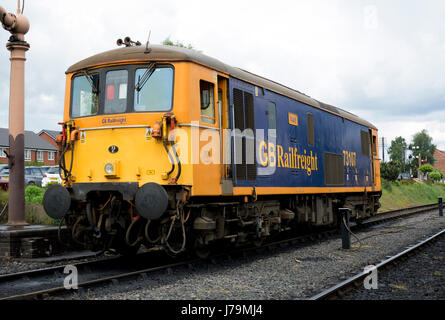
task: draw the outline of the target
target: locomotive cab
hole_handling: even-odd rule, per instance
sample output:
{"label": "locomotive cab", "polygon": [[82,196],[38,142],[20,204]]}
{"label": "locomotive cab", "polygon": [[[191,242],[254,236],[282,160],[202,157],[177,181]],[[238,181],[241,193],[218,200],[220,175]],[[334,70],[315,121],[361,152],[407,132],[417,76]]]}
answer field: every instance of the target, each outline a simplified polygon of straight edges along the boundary
{"label": "locomotive cab", "polygon": [[[59,138],[61,157],[60,167],[64,186],[53,186],[45,193],[44,206],[47,214],[54,218],[63,219],[70,229],[75,242],[94,248],[119,246],[123,243],[123,248],[138,247],[143,241],[148,245],[167,245],[167,232],[174,228],[184,214],[183,204],[194,194],[220,194],[221,168],[220,163],[201,166],[192,163],[192,146],[189,142],[192,131],[208,129],[218,133],[222,126],[222,107],[226,100],[226,76],[202,66],[185,61],[183,55],[165,62],[165,54],[172,51],[158,45],[148,55],[139,46],[114,50],[112,55],[104,54],[87,59],[71,67],[67,72],[64,120],[62,124],[62,134]],[[123,60],[127,55],[136,52],[146,60]],[[184,247],[181,242],[178,250],[168,243],[171,252],[183,251]],[[135,245],[134,239],[145,238]],[[172,215],[178,219],[170,224]]]}

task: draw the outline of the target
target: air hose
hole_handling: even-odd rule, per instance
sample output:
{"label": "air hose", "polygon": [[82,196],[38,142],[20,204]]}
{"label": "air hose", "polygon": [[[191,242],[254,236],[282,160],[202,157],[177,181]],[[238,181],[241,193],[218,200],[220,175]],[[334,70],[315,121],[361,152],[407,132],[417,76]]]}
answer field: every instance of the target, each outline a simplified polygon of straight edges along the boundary
{"label": "air hose", "polygon": [[[175,168],[175,163],[173,158],[171,154],[168,149],[168,140],[171,144],[172,153],[173,152],[176,159],[176,162],[178,166],[178,171],[176,176],[171,182],[175,185],[180,177],[182,169],[180,160],[174,145],[175,137],[174,132],[175,128],[176,118],[174,114],[168,113],[163,116],[162,123],[162,130],[163,144],[165,149],[172,164],[171,170],[167,173],[167,177],[174,172]],[[168,131],[168,121],[170,121],[170,137]]]}
{"label": "air hose", "polygon": [[[166,244],[170,251],[174,254],[178,254],[185,250],[186,242],[186,236],[185,227],[184,212],[183,208],[179,209],[179,201],[177,204],[177,214],[172,217],[172,221],[167,235],[165,241]],[[179,218],[181,222],[182,232],[182,237],[183,239],[181,247],[179,250],[174,250],[170,245],[168,241],[170,237],[173,227],[177,218]]]}
{"label": "air hose", "polygon": [[154,240],[150,238],[149,233],[149,227],[151,223],[151,220],[149,219],[145,227],[145,237],[149,243],[154,244],[155,244],[160,240],[162,236],[159,234],[158,238],[154,239]]}
{"label": "air hose", "polygon": [[61,245],[68,248],[69,247],[70,247],[68,243],[63,242],[62,237],[62,228],[63,224],[65,221],[65,216],[63,216],[60,221],[58,227],[58,231],[57,236],[58,234],[58,240]]}
{"label": "air hose", "polygon": [[139,220],[133,220],[130,225],[128,229],[127,230],[125,239],[128,246],[132,247],[136,246],[139,242],[143,240],[143,238],[144,237],[140,236],[140,228],[138,234],[138,235],[135,241],[134,242],[130,242],[130,237],[131,231],[134,226]]}
{"label": "air hose", "polygon": [[163,143],[165,149],[172,164],[172,167],[171,170],[167,173],[168,177],[175,169],[175,164],[174,160],[169,151],[167,145],[167,141],[164,140]]}
{"label": "air hose", "polygon": [[[73,166],[74,152],[74,142],[71,142],[71,157],[70,166],[69,170],[67,170],[66,165],[65,155],[69,147],[69,144],[67,144],[63,151],[59,160],[59,167],[63,170],[65,177],[64,179],[61,175],[61,177],[64,181],[68,181],[68,180],[71,175],[72,170]],[[59,174],[60,176],[60,172],[59,170]]]}
{"label": "air hose", "polygon": [[59,175],[62,180],[66,180],[65,179],[62,174],[62,170],[65,177],[67,176],[67,172],[65,168],[65,163],[64,159],[67,148],[68,147],[64,147],[62,150],[61,155],[59,159]]}
{"label": "air hose", "polygon": [[178,171],[174,181],[177,182],[179,180],[181,173],[182,169],[181,167],[181,163],[175,147],[173,143],[172,145],[172,151],[174,152],[178,166]]}

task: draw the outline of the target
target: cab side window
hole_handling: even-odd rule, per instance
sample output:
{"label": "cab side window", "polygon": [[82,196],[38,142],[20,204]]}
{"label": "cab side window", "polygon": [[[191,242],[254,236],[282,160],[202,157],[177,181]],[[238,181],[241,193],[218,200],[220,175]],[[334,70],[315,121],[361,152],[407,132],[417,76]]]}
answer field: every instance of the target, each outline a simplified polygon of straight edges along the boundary
{"label": "cab side window", "polygon": [[215,122],[215,117],[214,88],[214,84],[206,81],[200,80],[200,90],[201,112],[201,121],[205,123],[214,124]]}
{"label": "cab side window", "polygon": [[370,156],[370,140],[369,133],[365,131],[361,130],[361,138],[362,154],[365,156]]}
{"label": "cab side window", "polygon": [[266,112],[268,119],[268,129],[271,130],[275,130],[277,129],[276,116],[276,104],[272,102],[268,102],[267,110]]}
{"label": "cab side window", "polygon": [[108,114],[125,113],[127,106],[127,94],[128,88],[127,84],[128,80],[128,70],[116,70],[107,72],[106,77],[106,89],[105,108],[104,113]]}
{"label": "cab side window", "polygon": [[308,113],[307,116],[307,124],[308,134],[307,132],[308,140],[308,145],[313,146],[314,144],[315,137],[314,136],[314,119],[312,114]]}

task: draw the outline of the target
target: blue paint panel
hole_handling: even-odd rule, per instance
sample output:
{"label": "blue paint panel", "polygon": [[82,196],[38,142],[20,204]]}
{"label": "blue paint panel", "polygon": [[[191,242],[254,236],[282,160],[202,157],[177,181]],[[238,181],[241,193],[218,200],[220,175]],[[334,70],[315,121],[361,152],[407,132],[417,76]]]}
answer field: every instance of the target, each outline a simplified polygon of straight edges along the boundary
{"label": "blue paint panel", "polygon": [[[277,110],[277,117],[276,147],[275,154],[277,162],[274,173],[274,168],[269,168],[273,173],[261,175],[261,170],[265,170],[259,162],[259,152],[257,144],[257,181],[236,181],[234,186],[279,187],[330,187],[325,184],[324,159],[324,152],[337,154],[344,157],[343,150],[356,155],[355,167],[345,165],[344,180],[344,185],[332,187],[363,187],[372,185],[372,169],[371,158],[362,154],[361,139],[361,131],[369,132],[367,127],[342,118],[338,116],[291,99],[264,89],[264,96],[260,88],[257,98],[254,86],[236,79],[230,79],[229,83],[230,97],[230,104],[233,105],[233,89],[236,88],[254,94],[255,116],[255,129],[266,129],[264,141],[273,140],[273,137],[268,137],[268,120],[266,112],[268,102],[275,102]],[[287,168],[279,165],[285,164],[284,152],[290,152],[289,148],[296,149],[298,155],[312,156],[313,160],[317,159],[316,170],[310,171],[301,169],[301,161],[300,168]],[[308,112],[313,115],[314,123],[314,146],[308,145],[308,131],[307,116]],[[298,126],[289,125],[289,113],[298,115]],[[280,145],[283,150],[283,157],[278,157],[279,153]],[[358,181],[354,180],[357,174]]]}

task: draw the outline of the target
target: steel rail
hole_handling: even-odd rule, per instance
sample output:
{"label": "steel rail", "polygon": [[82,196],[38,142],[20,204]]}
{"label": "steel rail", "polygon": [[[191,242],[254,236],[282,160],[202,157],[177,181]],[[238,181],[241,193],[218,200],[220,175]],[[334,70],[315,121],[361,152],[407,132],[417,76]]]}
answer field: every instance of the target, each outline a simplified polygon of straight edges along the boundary
{"label": "steel rail", "polygon": [[[114,280],[136,276],[146,273],[153,272],[186,265],[195,263],[201,261],[202,260],[198,259],[193,260],[180,262],[161,266],[143,269],[136,271],[129,272],[116,275],[103,277],[92,280],[82,282],[78,284],[78,287],[84,287]],[[0,300],[14,300],[32,298],[37,296],[65,291],[68,293],[71,292],[63,286],[59,286],[54,288],[27,293],[19,295],[11,296],[4,298],[0,298]]]}
{"label": "steel rail", "polygon": [[[308,239],[312,240],[330,236],[339,231],[336,229],[330,229],[322,232],[312,233],[291,238],[272,242],[257,246],[238,248],[229,251],[229,252],[212,255],[209,259],[213,259],[222,256],[267,248],[300,242],[304,242]],[[130,277],[141,274],[187,265],[194,264],[204,259],[196,259],[147,268],[143,268],[140,270],[116,274],[82,282],[77,285],[80,287],[84,287],[109,281],[116,279],[120,279]],[[436,208],[437,204],[406,208],[400,210],[388,211],[380,214],[385,216],[390,215],[389,217],[379,216],[371,217],[379,219],[374,219],[350,226],[354,229],[359,227],[361,228],[393,220],[410,216],[414,214],[432,210]],[[13,280],[19,279],[21,277],[25,279],[40,276],[50,275],[57,272],[62,273],[66,265],[58,266],[10,274],[0,275],[0,284]],[[21,299],[26,299],[47,294],[57,293],[66,290],[62,285],[57,287],[11,296],[0,298],[0,300]],[[108,257],[103,259],[72,264],[77,267],[91,267],[95,265],[106,264],[113,261],[126,260],[122,255],[115,257]],[[152,252],[147,252],[137,255],[140,256],[152,254]],[[404,210],[409,213],[403,214]]]}
{"label": "steel rail", "polygon": [[356,225],[367,227],[374,224],[379,224],[401,218],[406,218],[410,216],[423,213],[434,210],[434,209],[438,208],[438,204],[427,204],[429,205],[424,205],[405,208],[382,212],[374,216],[367,218]]}
{"label": "steel rail", "polygon": [[[324,300],[335,297],[342,294],[350,289],[358,283],[363,281],[372,271],[363,271],[344,281],[310,298],[309,300]],[[376,270],[381,269],[389,266],[393,263],[404,258],[425,246],[425,245],[430,244],[434,241],[438,240],[440,237],[445,235],[445,228],[439,232],[418,243],[399,253],[387,259],[382,261],[375,266]]]}
{"label": "steel rail", "polygon": [[[62,277],[64,270],[67,265],[73,266],[80,270],[85,270],[88,272],[109,265],[118,265],[128,260],[125,256],[119,255],[120,256],[115,256],[100,258],[95,260],[78,262],[76,263],[68,263],[56,266],[25,271],[14,273],[0,275],[0,293],[1,289],[7,290],[11,290],[11,283],[16,282],[23,281],[21,282],[31,281],[35,283],[42,283],[42,279],[44,280],[53,275],[57,277]],[[141,260],[153,252],[143,252],[132,258],[136,261],[136,259]],[[0,300],[8,299],[8,296],[3,296],[0,294]],[[51,291],[51,289],[40,290],[43,291]],[[29,290],[32,290],[31,285]]]}
{"label": "steel rail", "polygon": [[[30,270],[14,273],[4,274],[0,275],[0,284],[12,280],[22,277],[34,277],[38,275],[49,274],[57,272],[62,272],[66,265],[61,265],[50,267]],[[113,256],[109,257],[103,258],[96,260],[86,261],[70,264],[77,267],[81,267],[90,266],[97,264],[106,263],[113,261],[117,261],[122,259],[122,256]],[[79,259],[84,259],[83,257]]]}

